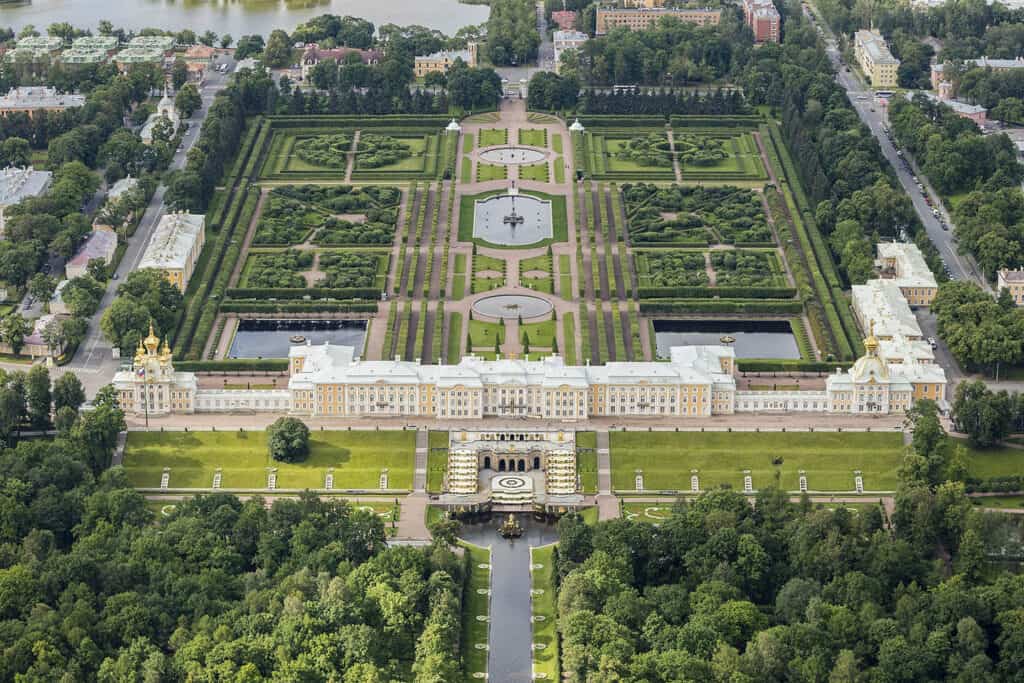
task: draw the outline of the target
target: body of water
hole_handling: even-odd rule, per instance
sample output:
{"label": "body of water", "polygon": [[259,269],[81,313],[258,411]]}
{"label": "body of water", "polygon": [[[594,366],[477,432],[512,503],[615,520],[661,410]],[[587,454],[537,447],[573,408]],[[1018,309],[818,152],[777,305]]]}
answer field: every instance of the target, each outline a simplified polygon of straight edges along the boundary
{"label": "body of water", "polygon": [[356,356],[361,356],[367,328],[367,320],[286,320],[242,319],[239,324],[228,354],[229,358],[287,358],[291,347],[296,345],[292,340],[293,336],[300,335],[313,344],[322,344],[327,341],[333,345],[344,345],[354,347]]}
{"label": "body of water", "polygon": [[53,22],[67,22],[78,28],[96,29],[100,19],[108,19],[114,26],[132,30],[155,28],[174,30],[192,29],[198,34],[210,29],[219,34],[229,33],[236,39],[245,34],[260,34],[266,37],[274,28],[289,31],[310,18],[324,14],[349,15],[366,19],[378,26],[388,23],[425,26],[452,35],[463,26],[483,23],[488,19],[489,7],[482,5],[464,5],[455,0],[185,0],[129,0],[113,4],[105,0],[0,0],[0,26],[10,26],[17,30],[31,23],[42,33]]}
{"label": "body of water", "polygon": [[555,526],[534,521],[527,515],[516,515],[526,531],[520,539],[504,539],[495,531],[505,516],[496,513],[489,522],[463,525],[460,536],[473,544],[491,548],[491,589],[489,635],[488,680],[511,683],[532,681],[532,649],[530,547],[545,545],[557,540],[557,531]]}
{"label": "body of water", "polygon": [[779,359],[800,359],[799,348],[788,321],[754,320],[654,320],[657,357],[668,358],[672,346],[713,345],[721,344],[721,337],[728,335],[736,339],[733,345],[737,358]]}

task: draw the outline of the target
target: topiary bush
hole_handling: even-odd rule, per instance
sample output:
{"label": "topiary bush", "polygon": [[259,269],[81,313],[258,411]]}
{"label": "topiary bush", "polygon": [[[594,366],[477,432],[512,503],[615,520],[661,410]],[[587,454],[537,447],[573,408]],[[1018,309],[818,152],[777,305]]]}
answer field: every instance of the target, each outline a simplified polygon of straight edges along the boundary
{"label": "topiary bush", "polygon": [[347,164],[347,155],[351,148],[352,138],[348,133],[335,133],[337,134],[321,135],[299,139],[294,144],[293,151],[300,159],[314,165],[336,168],[344,168]]}

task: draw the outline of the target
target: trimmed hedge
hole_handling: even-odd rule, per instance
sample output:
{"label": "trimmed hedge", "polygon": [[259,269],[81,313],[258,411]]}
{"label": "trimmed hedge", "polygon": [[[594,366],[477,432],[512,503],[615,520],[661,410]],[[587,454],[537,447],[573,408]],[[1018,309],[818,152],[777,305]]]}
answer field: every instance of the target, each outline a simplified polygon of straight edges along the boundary
{"label": "trimmed hedge", "polygon": [[669,120],[673,128],[697,127],[701,126],[712,127],[726,127],[733,128],[737,127],[752,128],[763,122],[764,118],[759,115],[742,115],[738,114],[718,117],[702,115],[686,116],[672,115]]}
{"label": "trimmed hedge", "polygon": [[660,115],[626,116],[620,115],[585,115],[579,118],[581,124],[586,128],[594,127],[607,128],[661,127],[665,126],[669,120],[666,116]]}
{"label": "trimmed hedge", "polygon": [[966,482],[965,490],[969,493],[981,492],[986,493],[1013,493],[1024,490],[1024,476],[1016,475],[1008,475],[1006,476],[993,477],[985,479],[969,478]]}
{"label": "trimmed hedge", "polygon": [[226,293],[229,299],[301,299],[308,297],[313,300],[326,299],[337,299],[348,300],[355,299],[378,300],[380,296],[380,290],[375,288],[354,288],[229,288]]}
{"label": "trimmed hedge", "polygon": [[377,304],[368,302],[312,301],[301,301],[281,303],[267,302],[225,301],[219,308],[220,312],[231,313],[276,313],[299,312],[356,312],[377,312]]}
{"label": "trimmed hedge", "polygon": [[640,312],[646,314],[703,313],[745,313],[778,314],[787,315],[803,313],[803,305],[800,301],[762,300],[724,300],[697,300],[675,301],[649,300],[640,302]]}
{"label": "trimmed hedge", "polygon": [[742,372],[832,372],[837,368],[848,367],[849,363],[822,362],[816,361],[777,359],[769,359],[765,360],[755,359],[737,359],[737,369]]}
{"label": "trimmed hedge", "polygon": [[793,299],[797,294],[797,289],[789,287],[713,287],[691,286],[665,287],[641,286],[638,290],[638,299],[666,298],[697,299],[710,299],[717,297],[728,299]]}
{"label": "trimmed hedge", "polygon": [[217,361],[180,361],[174,365],[180,371],[207,372],[278,371],[286,371],[288,367],[288,359],[230,359]]}
{"label": "trimmed hedge", "polygon": [[430,127],[445,128],[452,118],[447,115],[376,115],[370,116],[348,115],[277,115],[268,118],[273,128],[316,128],[349,127],[367,128],[372,127]]}

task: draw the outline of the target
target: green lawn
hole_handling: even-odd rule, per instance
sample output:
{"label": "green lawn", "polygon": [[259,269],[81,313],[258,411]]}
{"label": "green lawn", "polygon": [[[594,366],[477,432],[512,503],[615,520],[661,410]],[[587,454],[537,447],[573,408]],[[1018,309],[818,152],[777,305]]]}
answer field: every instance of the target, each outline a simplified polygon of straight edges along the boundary
{"label": "green lawn", "polygon": [[560,155],[563,154],[562,136],[559,134],[553,134],[551,140],[551,146],[555,153]]}
{"label": "green lawn", "polygon": [[505,145],[508,141],[508,129],[481,129],[479,132],[479,146],[482,148],[499,145]]}
{"label": "green lawn", "polygon": [[568,240],[568,224],[566,208],[566,197],[562,195],[555,195],[534,191],[523,191],[521,194],[534,196],[551,202],[552,218],[552,229],[553,237],[530,245],[510,245],[494,244],[473,236],[473,229],[475,217],[475,202],[496,194],[504,193],[504,190],[494,190],[473,195],[462,195],[459,200],[460,204],[458,235],[459,241],[473,242],[479,245],[500,249],[514,249],[519,250],[547,245],[554,242],[564,242]]}
{"label": "green lawn", "polygon": [[533,670],[536,677],[551,681],[558,681],[561,677],[559,671],[559,644],[556,626],[556,605],[557,599],[554,576],[554,544],[530,549],[532,570],[531,574],[533,594],[531,600],[531,611],[533,618],[532,631],[532,641],[534,645],[543,644],[543,649],[533,649]]}
{"label": "green lawn", "polygon": [[483,347],[493,350],[495,335],[503,344],[504,340],[505,328],[503,323],[496,323],[477,320],[471,320],[469,323],[469,332],[475,347]]}
{"label": "green lawn", "polygon": [[632,503],[627,502],[622,504],[623,517],[630,520],[657,524],[671,516],[673,508],[672,504]]}
{"label": "green lawn", "polygon": [[531,180],[546,183],[549,179],[549,174],[547,161],[542,163],[534,164],[519,167],[519,176],[520,180]]}
{"label": "green lawn", "polygon": [[981,479],[1004,476],[1019,475],[1024,471],[1024,449],[1004,447],[998,447],[987,449],[980,449],[970,446],[966,439],[951,439],[952,443],[965,447],[967,467],[970,475]]}
{"label": "green lawn", "polygon": [[507,178],[507,166],[477,162],[476,182],[483,182],[495,180],[503,180]]}
{"label": "green lawn", "polygon": [[575,315],[571,312],[566,312],[563,317],[563,334],[565,342],[564,347],[561,351],[567,365],[576,365],[577,359],[575,341]]}
{"label": "green lawn", "polygon": [[534,323],[525,323],[520,326],[521,334],[525,333],[529,335],[531,348],[550,348],[553,346],[556,333],[556,321],[552,320],[548,320]]}
{"label": "green lawn", "polygon": [[519,144],[528,146],[539,147],[547,147],[547,134],[546,129],[519,129]]}
{"label": "green lawn", "polygon": [[488,649],[484,648],[477,648],[476,644],[487,646],[489,634],[489,624],[487,620],[478,620],[477,616],[489,616],[490,565],[490,550],[462,541],[461,543],[469,555],[470,574],[463,597],[462,632],[462,647],[465,677],[467,681],[474,680],[474,674],[481,673],[486,674],[488,662]]}
{"label": "green lawn", "polygon": [[471,133],[463,133],[463,153],[469,155],[467,154],[471,153],[474,147],[474,135]]}
{"label": "green lawn", "polygon": [[1017,509],[1024,508],[1024,496],[1015,496],[1009,495],[1007,496],[997,496],[975,497],[971,499],[974,504],[981,507],[1004,509],[1009,508],[1015,508]]}
{"label": "green lawn", "polygon": [[554,160],[554,182],[557,184],[565,184],[565,178],[564,157],[560,156]]}
{"label": "green lawn", "polygon": [[[805,470],[810,491],[852,491],[854,487],[854,470],[861,470],[866,490],[895,490],[897,483],[897,471],[903,452],[902,434],[897,432],[875,433],[827,433],[629,432],[611,432],[610,439],[613,489],[620,490],[635,490],[635,470],[643,469],[645,490],[690,490],[690,469],[699,470],[701,488],[706,490],[724,483],[742,491],[744,470],[750,470],[755,490],[773,484],[776,472],[780,473],[779,485],[785,490],[798,490],[799,470]],[[783,458],[780,465],[773,465],[773,458]]]}
{"label": "green lawn", "polygon": [[458,312],[451,313],[447,343],[447,364],[457,364],[461,356],[460,352],[461,346],[462,314]]}
{"label": "green lawn", "polygon": [[277,467],[277,487],[281,489],[323,488],[328,468],[334,467],[334,489],[378,489],[381,469],[389,469],[389,489],[409,489],[412,485],[415,433],[411,431],[311,431],[310,454],[305,462],[292,464],[271,461],[267,452],[266,433],[262,431],[194,432],[129,432],[124,463],[130,483],[137,487],[159,488],[163,467],[170,467],[170,488],[211,488],[215,469],[222,468],[222,487],[228,489],[265,489],[267,484],[267,467]]}
{"label": "green lawn", "polygon": [[460,182],[465,184],[473,182],[472,171],[472,160],[468,157],[464,157],[461,161],[461,165]]}
{"label": "green lawn", "polygon": [[[428,451],[427,472],[427,491],[430,493],[441,493],[447,468],[448,453],[446,449],[448,445],[447,432],[438,432],[430,431],[430,437],[431,443]],[[435,433],[444,437],[443,446],[446,450],[435,450],[436,446],[433,442]]]}
{"label": "green lawn", "polygon": [[461,300],[465,295],[466,273],[466,255],[458,252],[455,256],[454,272],[452,292],[452,300]]}
{"label": "green lawn", "polygon": [[597,491],[597,456],[596,451],[586,451],[577,454],[577,471],[580,476],[580,482],[583,494],[595,494]]}

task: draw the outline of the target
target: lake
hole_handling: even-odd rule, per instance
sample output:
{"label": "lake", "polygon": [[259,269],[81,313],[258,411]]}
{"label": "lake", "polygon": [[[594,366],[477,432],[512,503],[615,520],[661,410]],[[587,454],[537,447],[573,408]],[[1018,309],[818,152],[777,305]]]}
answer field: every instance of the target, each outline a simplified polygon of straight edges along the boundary
{"label": "lake", "polygon": [[486,22],[490,8],[483,5],[464,5],[455,0],[309,0],[299,1],[277,0],[187,0],[180,2],[168,0],[128,0],[112,4],[109,0],[0,0],[0,26],[10,26],[17,30],[31,23],[42,33],[52,23],[65,21],[76,27],[95,30],[100,19],[108,19],[117,27],[134,30],[150,27],[174,30],[191,29],[198,33],[211,29],[219,34],[229,33],[236,38],[248,34],[268,35],[273,29],[280,28],[289,31],[310,18],[324,14],[348,15],[365,18],[378,26],[387,23],[427,26],[452,35],[459,27]]}
{"label": "lake", "polygon": [[707,345],[720,345],[722,336],[729,335],[736,339],[733,346],[737,358],[778,359],[800,359],[799,348],[788,321],[770,320],[653,320],[656,339],[656,353],[659,358],[668,358],[672,346]]}

